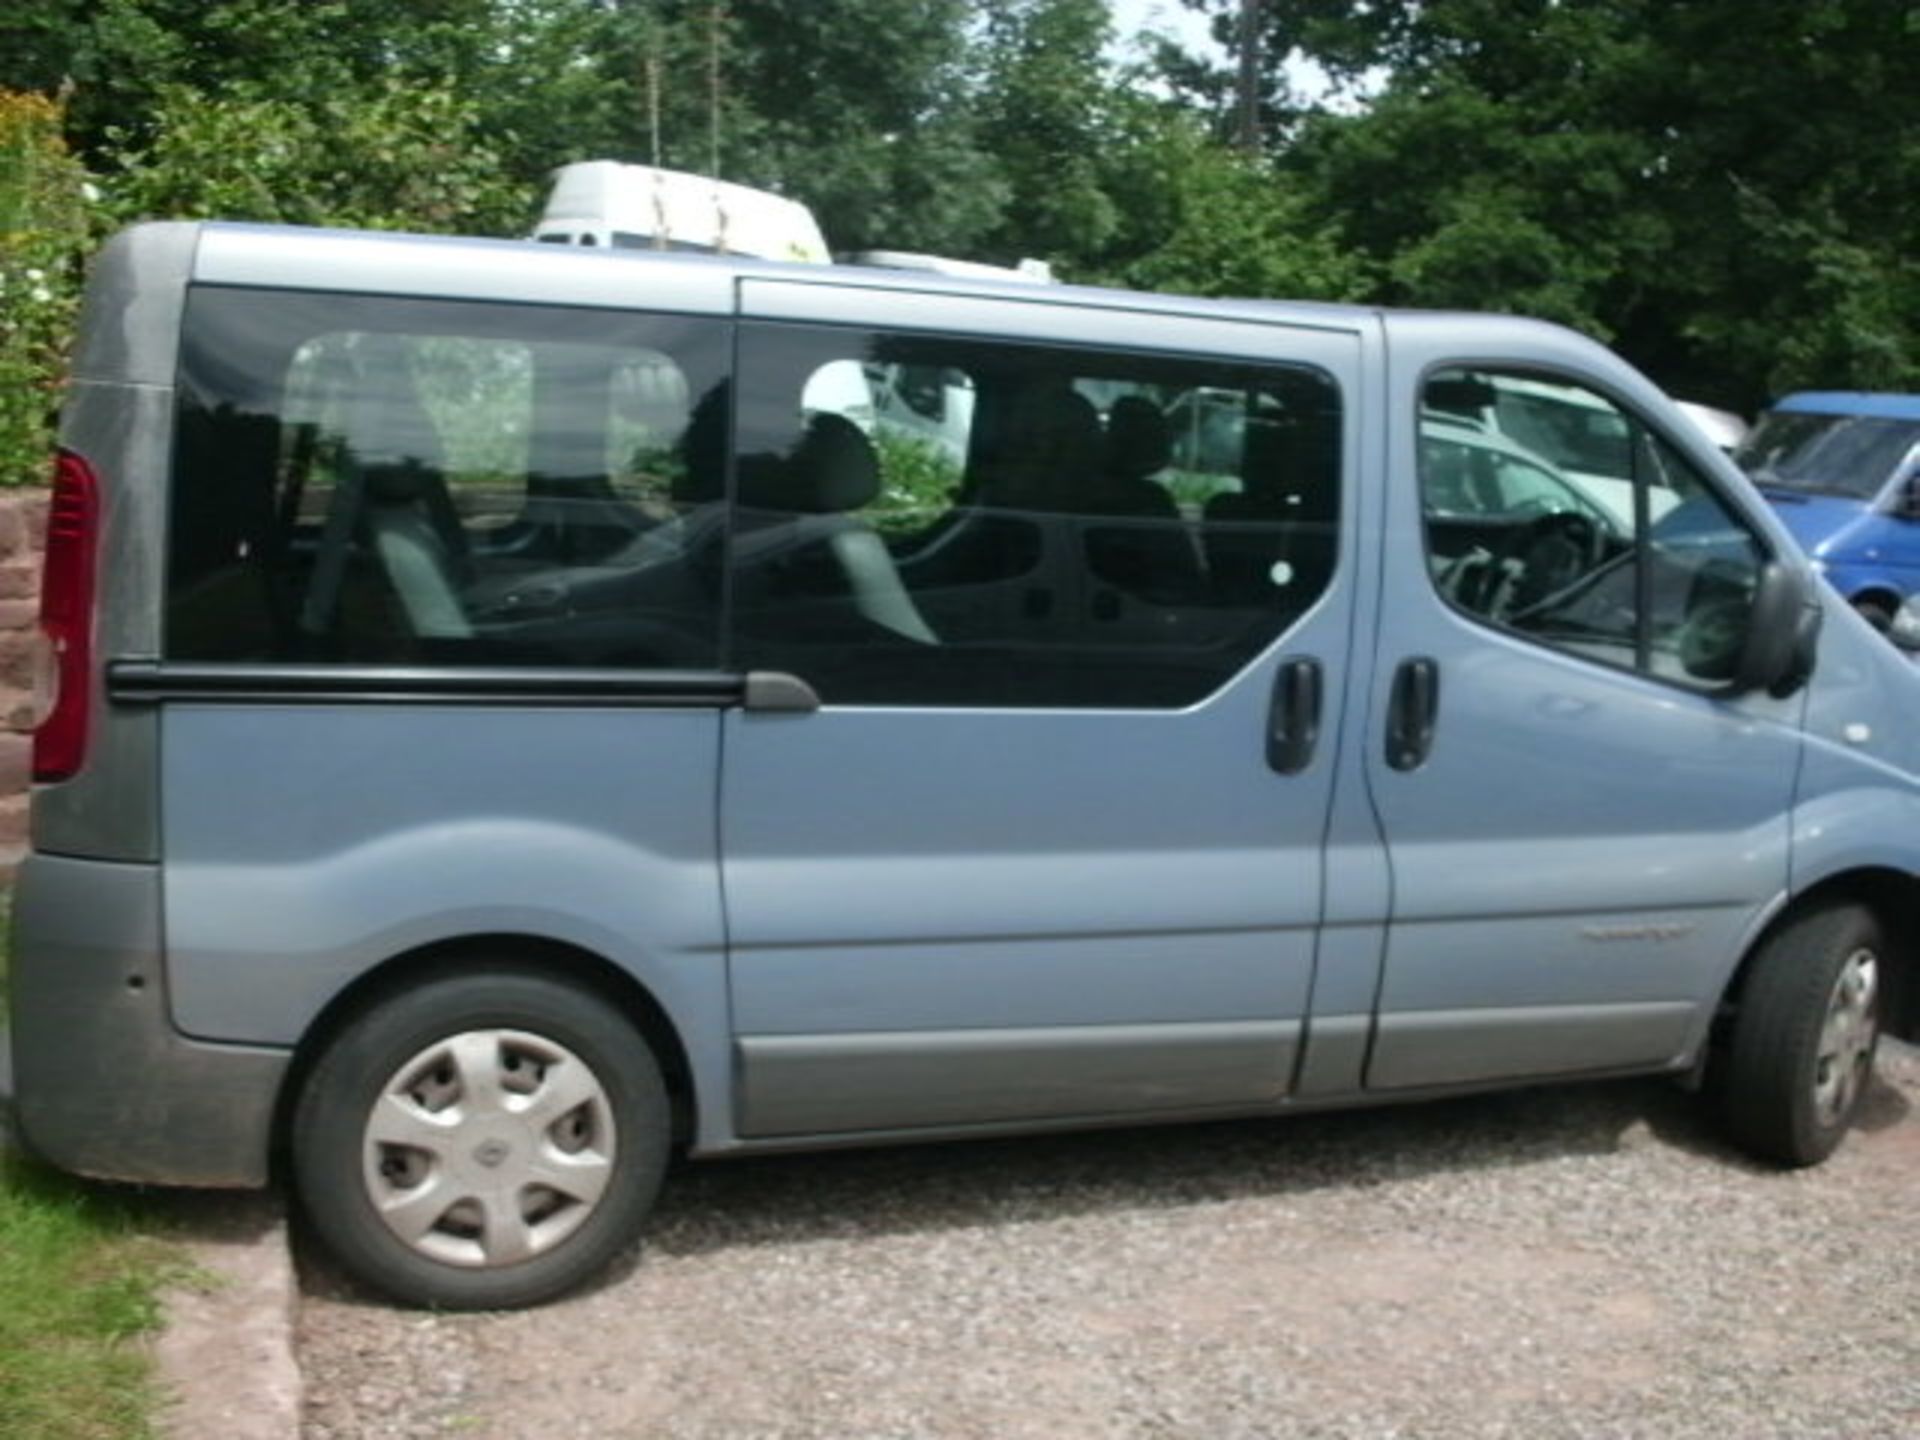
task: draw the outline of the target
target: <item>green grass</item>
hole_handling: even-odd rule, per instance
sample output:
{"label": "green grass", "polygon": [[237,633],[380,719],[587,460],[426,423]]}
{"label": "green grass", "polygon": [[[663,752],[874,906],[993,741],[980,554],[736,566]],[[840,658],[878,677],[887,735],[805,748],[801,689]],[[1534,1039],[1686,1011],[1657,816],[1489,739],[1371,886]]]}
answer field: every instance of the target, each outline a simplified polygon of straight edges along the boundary
{"label": "green grass", "polygon": [[[118,1192],[58,1174],[17,1152],[0,1147],[0,1437],[40,1440],[123,1440],[151,1435],[156,1398],[148,1355],[141,1339],[159,1324],[158,1289],[179,1272],[179,1261],[131,1192]],[[4,896],[0,896],[0,1026],[5,1024],[6,948]]]}

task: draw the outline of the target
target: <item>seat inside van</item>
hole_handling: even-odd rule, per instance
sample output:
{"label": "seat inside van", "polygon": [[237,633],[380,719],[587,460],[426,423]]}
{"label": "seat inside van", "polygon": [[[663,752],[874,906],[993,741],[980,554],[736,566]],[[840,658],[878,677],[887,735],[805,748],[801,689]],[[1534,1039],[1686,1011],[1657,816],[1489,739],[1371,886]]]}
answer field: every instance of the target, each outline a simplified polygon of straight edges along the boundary
{"label": "seat inside van", "polygon": [[406,350],[394,336],[367,337],[358,356],[358,381],[342,446],[342,459],[303,613],[304,627],[316,634],[328,631],[357,547],[364,541],[411,635],[425,639],[462,639],[473,633],[459,595],[471,577],[466,537],[447,487],[440,439],[419,397]]}

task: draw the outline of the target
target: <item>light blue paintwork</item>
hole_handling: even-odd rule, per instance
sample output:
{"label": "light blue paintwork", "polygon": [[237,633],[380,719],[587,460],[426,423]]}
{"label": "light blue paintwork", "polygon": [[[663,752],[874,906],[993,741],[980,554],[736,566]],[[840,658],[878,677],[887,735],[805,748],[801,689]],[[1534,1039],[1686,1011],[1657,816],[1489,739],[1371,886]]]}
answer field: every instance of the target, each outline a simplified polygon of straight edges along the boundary
{"label": "light blue paintwork", "polygon": [[356,978],[393,956],[462,936],[530,936],[572,944],[631,973],[681,1024],[701,1091],[725,1094],[726,976],[714,808],[720,717],[711,713],[408,706],[181,706],[169,707],[163,724],[164,882],[170,993],[175,1024],[194,1038],[293,1046],[322,1007]]}
{"label": "light blue paintwork", "polygon": [[[1539,1056],[1501,1044],[1508,1007],[1582,1007],[1613,1043],[1565,1051],[1564,1070],[1679,1062],[1684,1032],[1645,1024],[1634,1007],[1657,1001],[1709,1006],[1759,916],[1780,900],[1788,881],[1788,817],[1798,763],[1800,698],[1713,699],[1502,634],[1448,605],[1428,576],[1421,533],[1414,438],[1409,426],[1393,437],[1375,695],[1406,656],[1430,656],[1440,663],[1440,713],[1432,758],[1411,774],[1388,768],[1383,730],[1371,728],[1364,746],[1393,876],[1394,901],[1372,1067],[1398,1085],[1446,1082],[1450,1061],[1427,1068],[1399,1052],[1426,1044],[1417,1016],[1430,1011],[1457,1011],[1456,1031],[1485,1031],[1483,1077],[1537,1071]],[[1658,419],[1665,410],[1658,394],[1614,358],[1542,326],[1503,336],[1506,363],[1582,372],[1582,382]],[[1442,317],[1404,317],[1392,327],[1392,413],[1415,414],[1427,374],[1463,358],[1459,330]],[[1703,471],[1730,479],[1705,442],[1676,422],[1667,434]]]}
{"label": "light blue paintwork", "polygon": [[[1183,712],[830,708],[816,715],[727,715],[721,805],[736,1031],[741,1037],[1100,1026],[1298,1019],[1307,1014],[1324,889],[1322,848],[1335,772],[1330,749],[1298,776],[1270,771],[1261,741],[1277,664],[1295,655],[1321,659],[1329,691],[1323,729],[1338,736],[1356,588],[1348,582],[1358,530],[1348,525],[1339,577],[1308,617],[1221,690]],[[1351,394],[1360,370],[1355,338],[1242,327],[1169,319],[1154,327],[1157,346],[1201,354],[1236,345],[1320,368]],[[824,321],[849,303],[832,287],[751,285],[746,313]],[[1017,334],[1040,325],[1059,338],[1051,307],[978,301],[945,323],[964,332]],[[1243,1094],[1212,1090],[1217,1103],[1277,1103],[1288,1077],[1253,1072]],[[1343,447],[1351,454],[1359,429],[1349,406]],[[1106,317],[1114,340],[1141,334]],[[1153,1103],[1151,1088],[1114,1108]],[[1142,1038],[1116,1027],[1116,1048]]]}
{"label": "light blue paintwork", "polygon": [[1914,875],[1920,864],[1920,672],[1866,623],[1842,607],[1834,606],[1823,631],[1819,666],[1809,687],[1804,712],[1804,756],[1794,812],[1790,888],[1799,894],[1834,876],[1869,868]]}
{"label": "light blue paintwork", "polygon": [[[478,935],[557,940],[613,962],[657,1000],[690,1057],[699,1151],[756,1144],[740,1113],[742,1070],[767,1058],[782,1085],[845,1050],[927,1089],[888,1097],[886,1134],[965,1129],[969,1102],[1015,1074],[1112,1079],[1110,1114],[1157,1113],[1152,1063],[1175,1063],[1196,1082],[1165,1107],[1270,1108],[1568,1072],[1681,1069],[1694,1061],[1727,980],[1769,920],[1816,884],[1869,869],[1920,875],[1920,676],[1852,614],[1831,605],[1811,685],[1788,699],[1701,696],[1504,637],[1445,606],[1424,565],[1415,467],[1420,382],[1435,366],[1535,366],[1608,394],[1655,425],[1781,553],[1794,554],[1782,521],[1648,382],[1600,348],[1557,328],[1503,318],[1198,301],[642,256],[231,227],[163,233],[172,266],[191,234],[201,281],[848,321],[1315,364],[1338,378],[1346,414],[1342,549],[1333,586],[1310,614],[1213,695],[1179,713],[836,709],[794,714],[479,706],[171,703],[138,719],[157,774],[112,751],[85,784],[145,796],[158,817],[171,1021],[201,1046],[297,1047],[324,1006],[355,980],[424,945]],[[1326,666],[1324,732],[1312,766],[1285,778],[1265,768],[1261,746],[1274,667],[1300,654]],[[1433,756],[1411,774],[1384,765],[1386,703],[1395,667],[1419,654],[1440,662],[1441,706]],[[950,1088],[910,1065],[915,1037],[968,1063]],[[837,1142],[831,1087],[779,1100]],[[1012,1126],[1101,1118],[1071,1084],[1071,1112],[1026,1106]],[[151,492],[115,545],[160,545]],[[62,817],[63,849],[86,863],[85,812]],[[113,346],[95,339],[89,385],[114,385]],[[978,1061],[1002,1032],[1010,1071],[989,1077]],[[140,375],[143,405],[165,395],[160,376]],[[1269,1038],[1272,1064],[1244,1063]]]}

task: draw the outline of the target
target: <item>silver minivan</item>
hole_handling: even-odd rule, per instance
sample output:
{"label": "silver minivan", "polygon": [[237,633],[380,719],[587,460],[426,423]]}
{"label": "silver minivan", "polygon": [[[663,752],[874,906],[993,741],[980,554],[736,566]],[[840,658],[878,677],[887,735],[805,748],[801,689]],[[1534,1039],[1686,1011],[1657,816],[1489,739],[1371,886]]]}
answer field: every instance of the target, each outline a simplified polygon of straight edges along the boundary
{"label": "silver minivan", "polygon": [[[1920,807],[1920,677],[1817,581],[1765,504],[1655,387],[1598,345],[1520,318],[1163,297],[702,257],[227,225],[159,224],[123,233],[95,264],[61,436],[42,617],[50,692],[35,739],[33,850],[18,879],[11,997],[19,1122],[34,1149],[77,1173],[194,1186],[261,1186],[283,1165],[309,1224],[354,1275],[401,1300],[458,1308],[529,1304],[571,1288],[634,1240],[670,1157],[1341,1107],[1565,1078],[1668,1073],[1708,1087],[1739,1145],[1788,1166],[1820,1161],[1850,1126],[1883,1028],[1914,1033]],[[1484,420],[1493,398],[1522,385],[1610,435],[1627,502]],[[904,445],[823,372],[938,375],[970,399],[951,446]],[[1206,446],[1180,440],[1197,395],[1215,421]]]}

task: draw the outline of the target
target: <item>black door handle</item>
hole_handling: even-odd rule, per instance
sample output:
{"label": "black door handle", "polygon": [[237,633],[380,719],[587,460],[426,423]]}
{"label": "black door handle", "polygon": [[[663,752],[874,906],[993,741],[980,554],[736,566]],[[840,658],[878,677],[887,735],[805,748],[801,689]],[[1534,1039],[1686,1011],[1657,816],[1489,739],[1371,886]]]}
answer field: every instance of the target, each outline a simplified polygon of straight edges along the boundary
{"label": "black door handle", "polygon": [[1315,658],[1299,657],[1281,662],[1276,672],[1269,714],[1266,749],[1267,763],[1275,772],[1286,775],[1297,774],[1311,763],[1320,731],[1323,686],[1322,667]]}
{"label": "black door handle", "polygon": [[1414,657],[1403,661],[1395,671],[1386,730],[1386,759],[1390,767],[1398,771],[1411,771],[1423,764],[1431,752],[1436,724],[1439,690],[1438,662],[1429,657]]}

